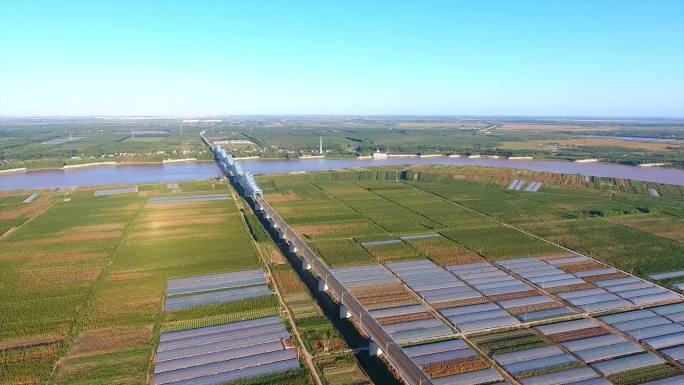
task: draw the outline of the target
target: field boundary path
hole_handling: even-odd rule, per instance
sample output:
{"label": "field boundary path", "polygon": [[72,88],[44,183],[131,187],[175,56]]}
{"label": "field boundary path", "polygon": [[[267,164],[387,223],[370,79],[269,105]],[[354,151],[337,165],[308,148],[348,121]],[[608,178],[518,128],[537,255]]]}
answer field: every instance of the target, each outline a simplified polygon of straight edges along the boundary
{"label": "field boundary path", "polygon": [[[292,330],[299,343],[300,347],[299,351],[303,352],[304,359],[309,370],[317,385],[324,385],[316,369],[312,356],[306,349],[299,331],[296,324],[295,320],[282,295],[275,279],[271,279],[274,288],[279,301],[285,312],[292,328]],[[247,229],[247,223],[243,213],[240,209],[243,203],[239,201],[235,195],[235,191],[231,188],[229,191],[232,198],[239,212],[244,228],[248,233],[251,241],[258,254],[260,259],[264,265],[269,277],[273,277],[269,263],[267,262],[259,245],[251,234]]]}
{"label": "field boundary path", "polygon": [[25,225],[46,212],[66,196],[69,195],[68,194],[59,195],[59,197],[42,210],[33,216],[27,219],[18,225],[10,228],[0,235],[0,241],[1,241],[7,238],[12,234],[21,228]]}
{"label": "field boundary path", "polygon": [[124,241],[125,241],[130,230],[133,225],[142,212],[146,204],[141,204],[136,213],[131,218],[124,229],[108,261],[101,272],[96,279],[91,287],[82,309],[79,310],[74,322],[71,326],[67,337],[65,341],[65,345],[53,367],[49,384],[55,384],[57,380],[57,370],[62,361],[68,353],[74,341],[78,336],[81,331],[87,315],[93,309],[95,296],[98,288],[107,277]]}

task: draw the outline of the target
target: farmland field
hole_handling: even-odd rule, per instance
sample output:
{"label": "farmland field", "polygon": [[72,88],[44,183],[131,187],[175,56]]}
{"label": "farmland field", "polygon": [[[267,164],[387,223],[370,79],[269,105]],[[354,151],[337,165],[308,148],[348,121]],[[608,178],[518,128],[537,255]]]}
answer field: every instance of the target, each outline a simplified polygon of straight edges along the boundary
{"label": "farmland field", "polygon": [[326,157],[351,158],[390,148],[392,153],[407,154],[443,154],[515,156],[533,156],[537,158],[569,160],[600,157],[604,161],[630,164],[662,162],[681,168],[684,164],[681,124],[645,120],[639,123],[605,122],[598,125],[592,122],[572,121],[555,122],[535,119],[507,121],[498,119],[466,120],[458,118],[432,117],[428,119],[401,117],[370,118],[350,117],[267,118],[263,117],[224,118],[190,122],[175,118],[124,119],[116,118],[43,118],[39,124],[29,119],[4,117],[0,130],[0,169],[61,167],[67,165],[107,161],[115,161],[120,163],[151,162],[189,157],[208,159],[212,158],[197,135],[202,130],[236,156],[257,156],[263,158],[295,158],[305,155],[318,154],[319,138],[322,137]]}
{"label": "farmland field", "polygon": [[[160,331],[174,331],[278,314],[278,304],[273,296],[189,308],[163,313],[163,305],[167,278],[260,268],[260,263],[238,209],[231,200],[202,201],[161,204],[147,204],[149,197],[170,196],[166,187],[140,186],[140,192],[94,197],[92,190],[79,190],[45,194],[45,199],[56,204],[0,241],[0,288],[0,319],[4,327],[0,335],[0,384],[37,383],[76,384],[145,384],[152,369],[151,362]],[[213,181],[181,183],[182,195],[226,193],[228,186]],[[306,368],[245,383],[274,383],[309,384]],[[2,213],[13,212],[20,196],[3,196]],[[42,204],[40,199],[30,204]]]}
{"label": "farmland field", "polygon": [[[266,262],[274,283],[277,287],[284,304],[290,314],[293,323],[292,327],[297,329],[303,342],[303,347],[310,356],[321,381],[327,385],[347,384],[364,385],[369,385],[373,384],[355,356],[350,349],[350,343],[356,347],[360,344],[360,340],[350,340],[349,335],[343,336],[337,326],[330,320],[329,316],[314,298],[312,292],[303,279],[298,274],[270,236],[266,229],[249,208],[246,201],[238,199],[239,204],[262,259]],[[336,305],[333,310],[337,311]]]}
{"label": "farmland field", "polygon": [[[258,177],[268,199],[274,198],[273,207],[304,236],[332,267],[369,263],[369,258],[381,261],[391,258],[429,258],[440,264],[466,263],[478,258],[503,259],[527,256],[550,256],[564,254],[566,250],[519,231],[525,231],[634,273],[645,274],[684,269],[684,246],[681,235],[684,231],[684,203],[681,199],[682,189],[675,186],[646,184],[640,182],[594,178],[589,179],[546,173],[473,167],[413,166],[399,172],[400,181],[382,170],[325,172],[284,176],[271,175]],[[537,193],[505,190],[506,185],[515,178],[541,181],[544,187]],[[358,246],[368,241],[396,239],[401,236],[424,234],[438,232],[440,237],[414,239],[381,246]],[[648,195],[646,187],[658,189],[663,197],[655,198]],[[293,194],[299,198],[295,201],[278,198]]]}
{"label": "farmland field", "polygon": [[[296,228],[320,256],[330,265],[334,276],[390,335],[406,348],[429,349],[414,342],[444,339],[451,330],[460,330],[465,338],[500,367],[496,368],[523,383],[552,383],[587,380],[592,383],[644,384],[653,380],[674,380],[681,375],[681,322],[684,318],[680,295],[614,269],[611,265],[639,274],[681,269],[682,246],[676,236],[683,207],[678,197],[679,187],[658,186],[669,197],[648,195],[639,184],[614,181],[622,188],[607,190],[600,184],[570,183],[565,179],[542,174],[542,191],[509,191],[509,179],[456,167],[449,179],[446,167],[436,174],[414,167],[396,173],[398,180],[382,169],[260,177],[266,200],[275,195],[274,207],[284,216],[297,218]],[[497,371],[488,371],[489,363],[480,357],[466,356],[452,360],[431,362],[427,357],[419,367],[430,377],[444,377],[473,371],[473,376],[498,376]],[[311,237],[312,228],[334,228],[336,221],[325,222],[326,212],[316,211],[315,222],[306,223],[305,201],[311,201],[314,208],[343,206],[362,218],[349,221],[361,227],[357,233],[350,224],[342,232],[327,231],[322,240]],[[632,320],[608,326],[591,317],[613,309],[637,309],[647,303],[666,303],[653,311],[667,316],[644,316],[643,329],[632,330]],[[658,226],[621,225],[616,219],[637,220],[642,218],[669,226],[666,238]],[[280,198],[297,190],[297,208]],[[369,222],[383,229],[385,233],[363,233]],[[639,343],[623,338],[612,326],[636,338]],[[584,256],[573,253],[572,248],[609,264],[601,264]],[[661,331],[646,328],[668,323]],[[454,326],[442,332],[442,321]],[[653,350],[661,347],[671,348],[665,353]],[[484,329],[499,330],[477,334]],[[517,323],[527,327],[513,329]],[[443,319],[432,318],[438,312]]]}

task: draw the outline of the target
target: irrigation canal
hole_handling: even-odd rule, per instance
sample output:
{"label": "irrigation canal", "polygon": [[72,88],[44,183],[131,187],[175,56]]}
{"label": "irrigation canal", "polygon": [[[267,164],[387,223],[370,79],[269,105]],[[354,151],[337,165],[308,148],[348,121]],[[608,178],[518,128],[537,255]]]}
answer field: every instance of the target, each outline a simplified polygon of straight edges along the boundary
{"label": "irrigation canal", "polygon": [[[680,169],[655,167],[639,167],[599,162],[581,163],[552,160],[513,160],[507,159],[430,157],[428,158],[393,158],[381,160],[365,159],[323,159],[272,160],[258,159],[239,161],[244,170],[256,174],[266,174],[344,169],[375,166],[435,164],[450,165],[474,165],[505,168],[516,168],[529,170],[593,176],[631,179],[650,182],[684,185],[684,170]],[[214,177],[223,174],[215,162],[199,161],[177,163],[155,164],[108,165],[67,169],[53,169],[13,172],[0,174],[0,190],[56,188],[113,184],[128,184],[179,181]]]}

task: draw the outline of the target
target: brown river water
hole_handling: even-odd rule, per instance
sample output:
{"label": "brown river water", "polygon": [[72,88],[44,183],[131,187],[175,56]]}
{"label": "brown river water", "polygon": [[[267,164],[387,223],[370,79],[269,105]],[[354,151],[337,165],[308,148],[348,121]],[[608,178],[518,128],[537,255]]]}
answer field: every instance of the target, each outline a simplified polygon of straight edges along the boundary
{"label": "brown river water", "polygon": [[[639,167],[600,162],[586,163],[552,160],[512,160],[506,159],[429,157],[431,158],[393,158],[381,160],[333,159],[266,160],[258,159],[239,161],[244,169],[255,174],[265,174],[343,169],[375,166],[433,164],[456,165],[473,165],[521,169],[570,174],[631,179],[642,181],[680,185],[684,185],[684,170],[671,168],[653,167]],[[0,190],[58,188],[115,184],[132,184],[200,179],[218,176],[222,173],[213,161],[158,164],[108,165],[68,169],[56,169],[16,172],[0,174]]]}

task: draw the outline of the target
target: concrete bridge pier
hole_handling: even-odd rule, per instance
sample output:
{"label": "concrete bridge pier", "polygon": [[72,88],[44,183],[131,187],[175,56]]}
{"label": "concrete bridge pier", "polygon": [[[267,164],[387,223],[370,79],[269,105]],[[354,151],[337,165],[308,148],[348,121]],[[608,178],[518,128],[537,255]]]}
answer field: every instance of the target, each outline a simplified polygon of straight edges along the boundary
{"label": "concrete bridge pier", "polygon": [[311,270],[312,266],[310,264],[306,259],[302,259],[302,270]]}
{"label": "concrete bridge pier", "polygon": [[294,243],[289,243],[288,246],[288,251],[291,253],[295,254],[298,250]]}
{"label": "concrete bridge pier", "polygon": [[327,291],[329,288],[325,279],[321,277],[318,277],[318,289],[320,292]]}
{"label": "concrete bridge pier", "polygon": [[383,352],[380,347],[375,341],[371,340],[369,346],[369,355],[372,356],[379,356],[383,354]]}
{"label": "concrete bridge pier", "polygon": [[341,304],[340,305],[339,311],[340,317],[341,318],[351,318],[351,314],[345,305]]}

